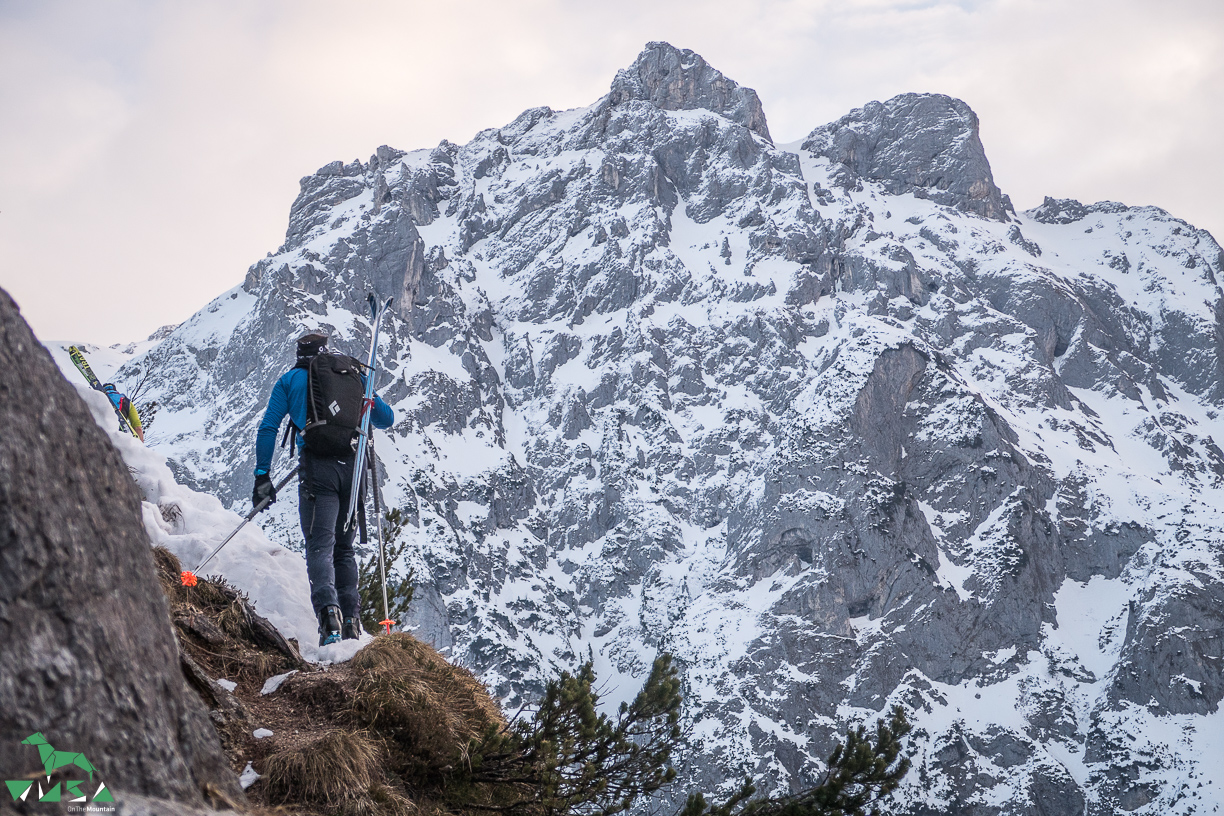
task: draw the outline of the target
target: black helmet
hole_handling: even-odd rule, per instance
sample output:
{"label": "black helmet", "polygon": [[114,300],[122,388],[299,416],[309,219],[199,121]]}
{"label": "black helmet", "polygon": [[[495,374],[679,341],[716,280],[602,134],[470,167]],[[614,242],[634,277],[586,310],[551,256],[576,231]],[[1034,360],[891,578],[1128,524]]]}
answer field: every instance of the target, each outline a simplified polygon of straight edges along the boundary
{"label": "black helmet", "polygon": [[297,339],[297,357],[300,359],[310,358],[318,354],[326,345],[329,336],[316,331],[312,331],[303,335]]}

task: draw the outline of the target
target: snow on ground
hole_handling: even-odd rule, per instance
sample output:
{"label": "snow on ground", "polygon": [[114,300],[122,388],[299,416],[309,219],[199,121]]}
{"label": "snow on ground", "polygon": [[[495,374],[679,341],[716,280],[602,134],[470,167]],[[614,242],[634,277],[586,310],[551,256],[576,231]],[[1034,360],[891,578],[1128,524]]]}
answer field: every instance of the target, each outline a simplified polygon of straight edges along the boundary
{"label": "snow on ground", "polygon": [[[144,524],[152,546],[164,546],[179,558],[185,570],[194,570],[242,521],[242,517],[224,508],[217,498],[188,489],[176,482],[163,456],[118,429],[113,409],[105,396],[83,384],[75,385],[98,423],[105,431],[126,462],[141,493]],[[247,524],[202,570],[201,577],[220,576],[249,597],[258,612],[269,620],[285,637],[295,639],[305,660],[325,664],[347,661],[373,637],[366,634],[359,640],[318,647],[317,624],[310,601],[304,556],[269,541],[256,524]]]}
{"label": "snow on ground", "polygon": [[248,762],[246,765],[239,778],[241,786],[244,790],[248,788],[256,782],[262,776],[254,770],[251,762]]}
{"label": "snow on ground", "polygon": [[276,692],[284,682],[284,681],[297,672],[296,669],[285,673],[276,675],[266,680],[261,690],[261,695],[268,695]]}

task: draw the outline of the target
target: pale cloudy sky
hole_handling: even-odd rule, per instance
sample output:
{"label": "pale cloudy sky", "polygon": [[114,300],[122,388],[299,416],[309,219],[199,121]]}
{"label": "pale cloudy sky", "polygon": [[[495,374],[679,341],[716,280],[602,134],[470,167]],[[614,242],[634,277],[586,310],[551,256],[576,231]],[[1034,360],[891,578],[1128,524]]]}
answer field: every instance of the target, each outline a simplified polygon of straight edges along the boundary
{"label": "pale cloudy sky", "polygon": [[1021,210],[1037,205],[1044,195],[1158,205],[1224,239],[1224,137],[1224,0],[589,0],[474,0],[430,3],[383,0],[0,0],[0,280],[42,338],[107,343],[141,339],[160,325],[183,320],[213,297],[241,281],[249,265],[280,245],[300,177],[335,159],[367,159],[381,143],[404,149],[467,141],[480,129],[506,124],[525,108],[542,105],[563,109],[592,103],[650,39],[695,50],[732,79],[758,90],[775,140],[787,143],[869,101],[909,91],[941,92],[963,98],[978,113],[996,181]]}

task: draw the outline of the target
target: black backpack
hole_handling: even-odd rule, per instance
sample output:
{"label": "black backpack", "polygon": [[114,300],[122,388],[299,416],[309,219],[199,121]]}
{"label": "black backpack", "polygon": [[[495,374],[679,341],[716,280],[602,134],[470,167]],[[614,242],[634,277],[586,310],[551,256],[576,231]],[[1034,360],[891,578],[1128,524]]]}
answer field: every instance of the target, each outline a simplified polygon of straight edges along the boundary
{"label": "black backpack", "polygon": [[323,456],[346,456],[355,450],[361,418],[365,387],[361,374],[362,363],[346,355],[323,352],[314,356],[304,366],[308,372],[307,422],[302,431],[305,447],[313,453]]}

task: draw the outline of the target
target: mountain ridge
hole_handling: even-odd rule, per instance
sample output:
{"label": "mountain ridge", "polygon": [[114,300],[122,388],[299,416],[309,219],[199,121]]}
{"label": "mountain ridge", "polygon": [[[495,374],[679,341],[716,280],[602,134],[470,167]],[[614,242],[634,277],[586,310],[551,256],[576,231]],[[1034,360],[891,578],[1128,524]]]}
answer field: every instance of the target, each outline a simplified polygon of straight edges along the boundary
{"label": "mountain ridge", "polygon": [[[914,712],[919,746],[904,813],[1165,812],[1221,799],[1219,787],[1183,792],[1219,752],[1203,719],[1189,737],[1164,737],[1175,718],[1213,717],[1222,696],[1212,638],[1219,581],[1220,481],[1220,248],[1211,236],[1153,209],[1057,202],[1016,214],[992,180],[971,110],[949,97],[911,94],[861,108],[788,150],[773,145],[748,93],[684,51],[652,43],[635,64],[655,79],[637,89],[619,74],[609,94],[585,109],[535,109],[464,144],[405,152],[382,146],[368,162],[333,163],[303,180],[283,247],[121,374],[157,369],[162,378],[156,438],[184,482],[238,502],[269,383],[290,363],[292,336],[323,325],[346,351],[369,342],[360,304],[367,287],[396,296],[379,393],[397,409],[397,425],[378,441],[389,505],[404,507],[417,536],[413,627],[514,704],[533,695],[544,666],[571,666],[589,652],[611,682],[630,687],[659,649],[673,652],[686,680],[691,778],[704,782],[746,765],[786,789],[814,777],[839,726],[901,701]],[[265,525],[273,539],[293,545],[296,521],[286,501]],[[709,97],[732,116],[684,104]]]}

